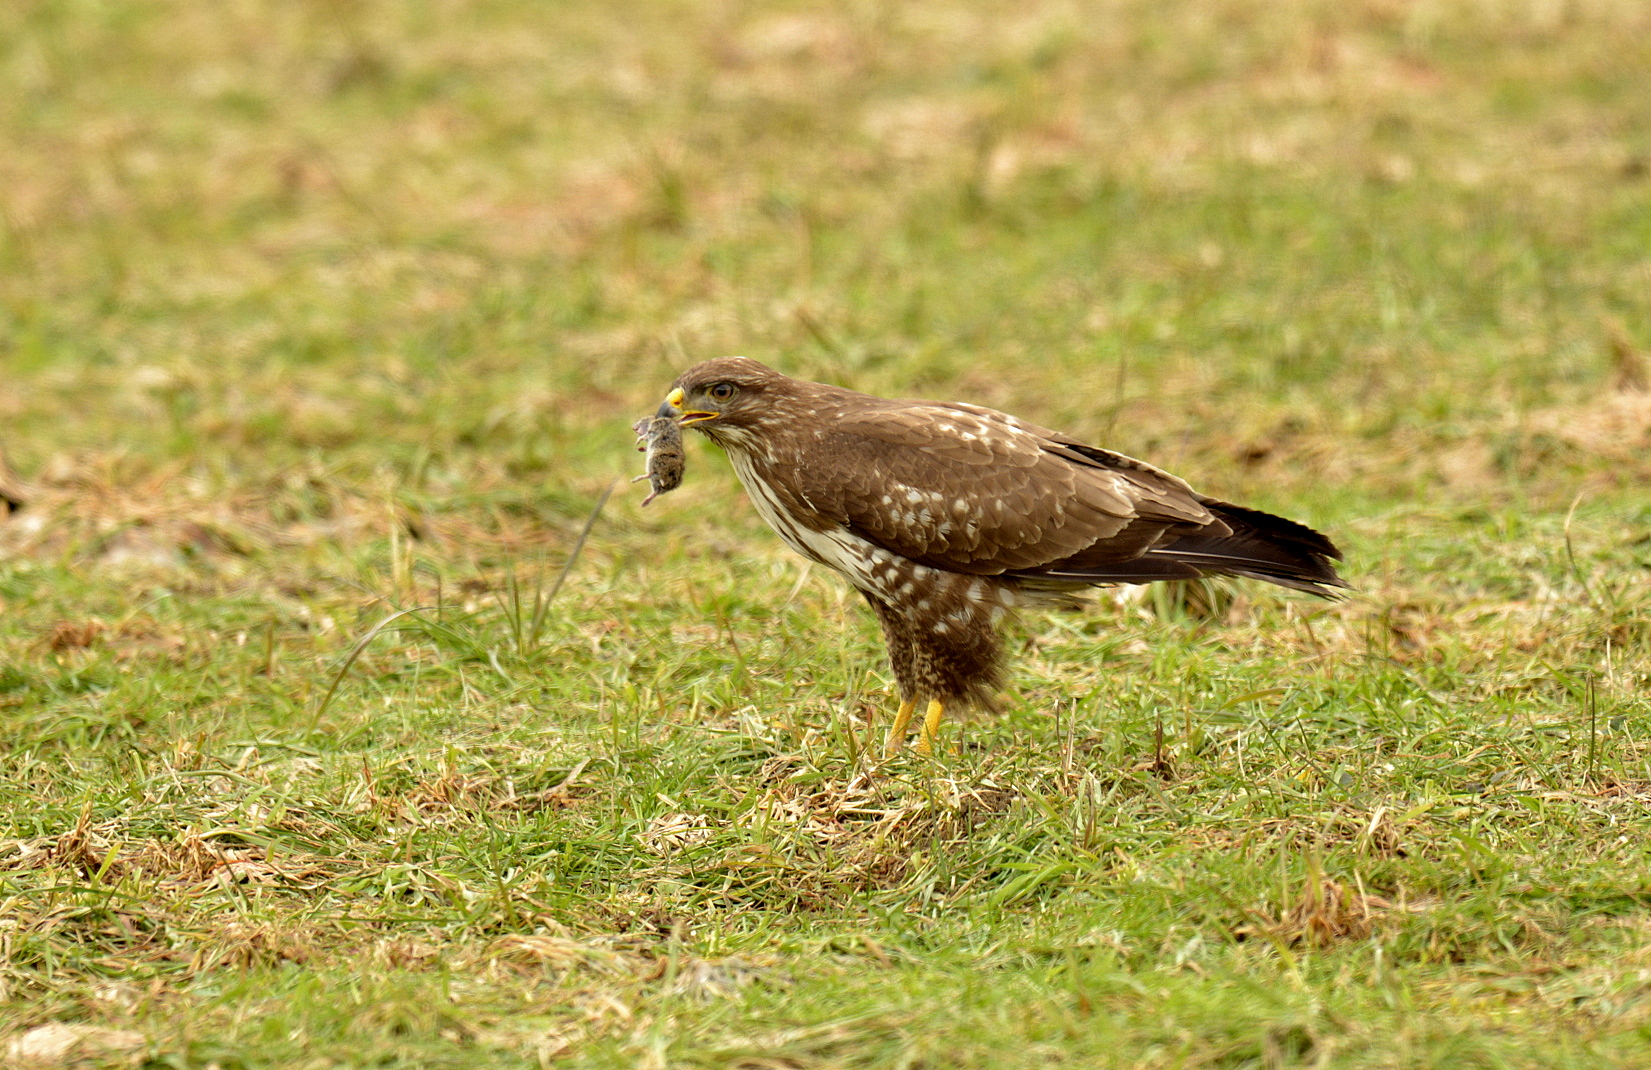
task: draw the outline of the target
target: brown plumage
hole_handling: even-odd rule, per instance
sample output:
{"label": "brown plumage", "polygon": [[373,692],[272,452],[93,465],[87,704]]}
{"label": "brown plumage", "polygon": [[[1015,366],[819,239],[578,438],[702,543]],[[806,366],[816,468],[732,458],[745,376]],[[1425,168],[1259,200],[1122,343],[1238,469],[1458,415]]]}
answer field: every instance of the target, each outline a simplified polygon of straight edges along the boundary
{"label": "brown plumage", "polygon": [[724,448],[758,511],[794,550],[843,574],[870,604],[882,627],[903,702],[888,744],[897,749],[917,702],[929,701],[919,749],[927,751],[946,707],[969,704],[991,707],[1001,680],[1000,620],[1017,606],[1065,598],[1087,586],[1224,575],[1250,577],[1321,595],[1344,585],[1330,562],[1341,554],[1325,536],[1294,522],[1199,495],[1180,479],[1149,465],[983,407],[958,403],[882,399],[833,386],[794,380],[744,357],[706,360],[679,375],[659,413],[700,431]]}

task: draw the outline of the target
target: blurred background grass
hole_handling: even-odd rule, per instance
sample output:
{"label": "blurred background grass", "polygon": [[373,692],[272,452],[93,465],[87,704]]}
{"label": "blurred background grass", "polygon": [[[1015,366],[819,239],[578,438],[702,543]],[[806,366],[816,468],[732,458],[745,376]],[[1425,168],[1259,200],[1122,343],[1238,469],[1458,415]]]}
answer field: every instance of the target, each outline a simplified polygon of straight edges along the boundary
{"label": "blurred background grass", "polygon": [[590,490],[619,462],[620,426],[689,360],[735,351],[872,391],[973,398],[1184,467],[1219,493],[1318,494],[1323,483],[1389,499],[1537,493],[1547,505],[1573,493],[1579,478],[1646,479],[1645,420],[1606,407],[1618,366],[1651,344],[1651,131],[1647,9],[1630,2],[762,4],[17,3],[0,15],[5,226],[0,258],[5,447],[26,472],[69,450],[118,451],[146,470],[187,457],[235,478],[321,456],[354,472],[430,455],[462,479],[483,453],[521,478]]}

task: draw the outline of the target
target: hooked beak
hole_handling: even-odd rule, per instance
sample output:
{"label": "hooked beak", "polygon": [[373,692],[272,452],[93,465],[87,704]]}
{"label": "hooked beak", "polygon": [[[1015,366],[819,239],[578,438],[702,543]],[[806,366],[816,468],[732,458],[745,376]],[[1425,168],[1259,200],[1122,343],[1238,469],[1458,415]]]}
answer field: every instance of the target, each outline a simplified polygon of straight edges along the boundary
{"label": "hooked beak", "polygon": [[671,390],[657,411],[656,416],[680,419],[680,423],[684,426],[717,418],[718,413],[699,410],[682,410],[681,406],[685,396],[682,388],[678,387]]}

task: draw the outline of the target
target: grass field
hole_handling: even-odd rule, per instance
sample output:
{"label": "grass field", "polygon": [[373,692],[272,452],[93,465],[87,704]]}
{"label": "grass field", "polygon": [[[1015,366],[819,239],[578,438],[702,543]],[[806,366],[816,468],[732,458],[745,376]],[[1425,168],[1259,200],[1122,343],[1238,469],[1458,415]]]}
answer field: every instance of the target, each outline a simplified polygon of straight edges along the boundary
{"label": "grass field", "polygon": [[[0,458],[0,626],[0,1064],[206,1067],[1643,1067],[1651,1065],[1651,8],[1635,0],[925,0],[915,3],[448,0],[26,0],[0,5]],[[784,550],[707,443],[691,441],[687,485],[641,511],[640,463],[628,427],[691,361],[732,352],[875,393],[979,401],[1156,461],[1213,494],[1299,517],[1343,544],[1355,596],[1331,605],[1253,585],[1101,593],[1090,611],[1030,614],[1017,626],[1006,713],[953,725],[944,757],[867,761],[894,704],[876,627],[842,582]],[[78,1027],[73,1052],[49,1054],[49,1024]]]}

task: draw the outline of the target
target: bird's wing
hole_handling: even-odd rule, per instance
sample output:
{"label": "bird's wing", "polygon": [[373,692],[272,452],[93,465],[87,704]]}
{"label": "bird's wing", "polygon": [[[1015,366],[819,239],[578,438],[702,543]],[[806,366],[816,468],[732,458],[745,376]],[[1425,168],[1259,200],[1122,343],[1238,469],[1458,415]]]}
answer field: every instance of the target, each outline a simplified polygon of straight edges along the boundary
{"label": "bird's wing", "polygon": [[868,540],[902,556],[937,568],[983,575],[1035,571],[1056,564],[1069,567],[1132,559],[1154,546],[1168,533],[1222,527],[1185,483],[1145,463],[1091,447],[993,410],[958,404],[890,402],[878,407],[837,412],[809,449],[810,460],[791,474],[806,501]]}

